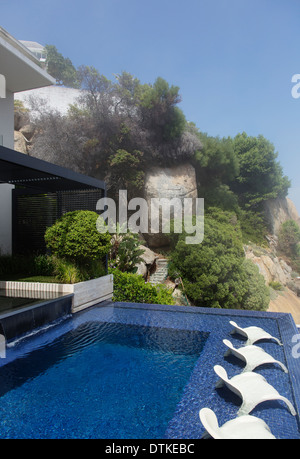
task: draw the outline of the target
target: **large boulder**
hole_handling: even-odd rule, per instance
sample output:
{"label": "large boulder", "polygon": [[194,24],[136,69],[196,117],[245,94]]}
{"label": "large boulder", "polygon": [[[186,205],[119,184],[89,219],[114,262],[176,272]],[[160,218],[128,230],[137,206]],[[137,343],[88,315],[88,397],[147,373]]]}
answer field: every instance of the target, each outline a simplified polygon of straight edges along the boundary
{"label": "large boulder", "polygon": [[29,124],[30,122],[30,117],[29,112],[25,109],[15,109],[14,114],[14,128],[17,132],[18,131],[24,126]]}
{"label": "large boulder", "polygon": [[150,218],[151,200],[154,198],[166,198],[170,199],[175,198],[179,198],[183,201],[184,198],[197,198],[197,190],[196,173],[194,167],[189,163],[185,163],[177,166],[165,168],[161,167],[152,167],[147,173],[145,179],[145,198],[147,202],[149,211],[148,230],[148,234],[144,234],[145,239],[150,247],[155,248],[166,246],[169,244],[169,240],[162,231],[163,222],[161,222],[161,230],[159,233],[155,234],[151,232],[151,223]]}
{"label": "large boulder", "polygon": [[140,245],[139,248],[143,250],[144,250],[144,252],[141,256],[142,261],[141,262],[137,264],[137,274],[138,274],[142,275],[146,280],[151,270],[159,256],[157,254],[147,247],[143,245]]}

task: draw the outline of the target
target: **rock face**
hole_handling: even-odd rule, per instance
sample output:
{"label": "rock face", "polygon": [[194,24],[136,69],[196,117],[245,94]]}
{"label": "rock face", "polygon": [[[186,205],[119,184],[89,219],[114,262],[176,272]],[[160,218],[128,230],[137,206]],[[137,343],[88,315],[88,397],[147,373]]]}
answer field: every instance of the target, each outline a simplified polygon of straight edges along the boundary
{"label": "rock face", "polygon": [[280,282],[284,286],[289,285],[292,281],[291,272],[292,274],[292,269],[282,258],[278,257],[273,253],[263,249],[261,253],[257,253],[256,249],[249,246],[245,246],[245,256],[258,266],[260,272],[264,277],[267,285],[273,281]]}
{"label": "rock face", "polygon": [[[185,198],[197,198],[197,186],[195,169],[191,164],[187,163],[176,166],[167,168],[155,167],[149,170],[145,179],[145,197],[149,210],[151,207],[151,200],[154,198],[166,198],[170,199],[175,198],[179,198],[182,200]],[[149,211],[148,234],[143,234],[149,246],[154,248],[166,246],[169,242],[168,238],[162,232],[155,234],[151,230],[150,211]]]}
{"label": "rock face", "polygon": [[272,234],[278,235],[281,224],[288,220],[293,220],[300,225],[300,218],[296,208],[293,202],[288,198],[278,198],[276,199],[268,200],[265,204],[265,215],[267,219]]}

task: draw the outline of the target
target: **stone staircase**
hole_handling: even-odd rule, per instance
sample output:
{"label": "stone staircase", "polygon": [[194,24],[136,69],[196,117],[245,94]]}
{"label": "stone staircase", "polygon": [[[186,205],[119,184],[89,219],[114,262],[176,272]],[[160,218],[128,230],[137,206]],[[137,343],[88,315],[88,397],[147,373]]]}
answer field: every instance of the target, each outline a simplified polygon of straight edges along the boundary
{"label": "stone staircase", "polygon": [[163,283],[166,278],[167,278],[168,274],[168,260],[163,258],[160,258],[156,260],[156,271],[152,274],[151,275],[149,281],[152,284],[156,284]]}

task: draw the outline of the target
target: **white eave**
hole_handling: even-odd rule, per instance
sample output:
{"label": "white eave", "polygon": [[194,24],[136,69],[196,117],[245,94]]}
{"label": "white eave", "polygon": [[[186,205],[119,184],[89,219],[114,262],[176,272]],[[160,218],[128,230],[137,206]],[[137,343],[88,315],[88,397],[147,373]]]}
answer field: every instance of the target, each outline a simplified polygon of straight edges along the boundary
{"label": "white eave", "polygon": [[0,74],[4,75],[6,82],[6,88],[13,93],[38,88],[55,84],[55,79],[49,75],[46,71],[39,66],[38,61],[30,51],[1,27],[0,28]]}

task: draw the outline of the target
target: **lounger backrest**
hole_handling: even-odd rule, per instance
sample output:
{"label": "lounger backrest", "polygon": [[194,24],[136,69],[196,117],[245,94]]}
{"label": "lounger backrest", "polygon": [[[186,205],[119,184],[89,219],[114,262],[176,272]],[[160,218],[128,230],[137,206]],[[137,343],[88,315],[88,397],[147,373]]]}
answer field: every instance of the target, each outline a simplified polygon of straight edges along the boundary
{"label": "lounger backrest", "polygon": [[237,395],[242,399],[243,399],[243,397],[241,393],[237,387],[232,384],[228,378],[226,370],[221,366],[220,365],[216,365],[215,367],[214,365],[214,370],[221,380]]}
{"label": "lounger backrest", "polygon": [[215,439],[222,439],[222,438],[219,427],[217,418],[215,414],[211,409],[207,408],[204,408],[199,411],[199,415],[201,422],[209,435],[210,435]]}

